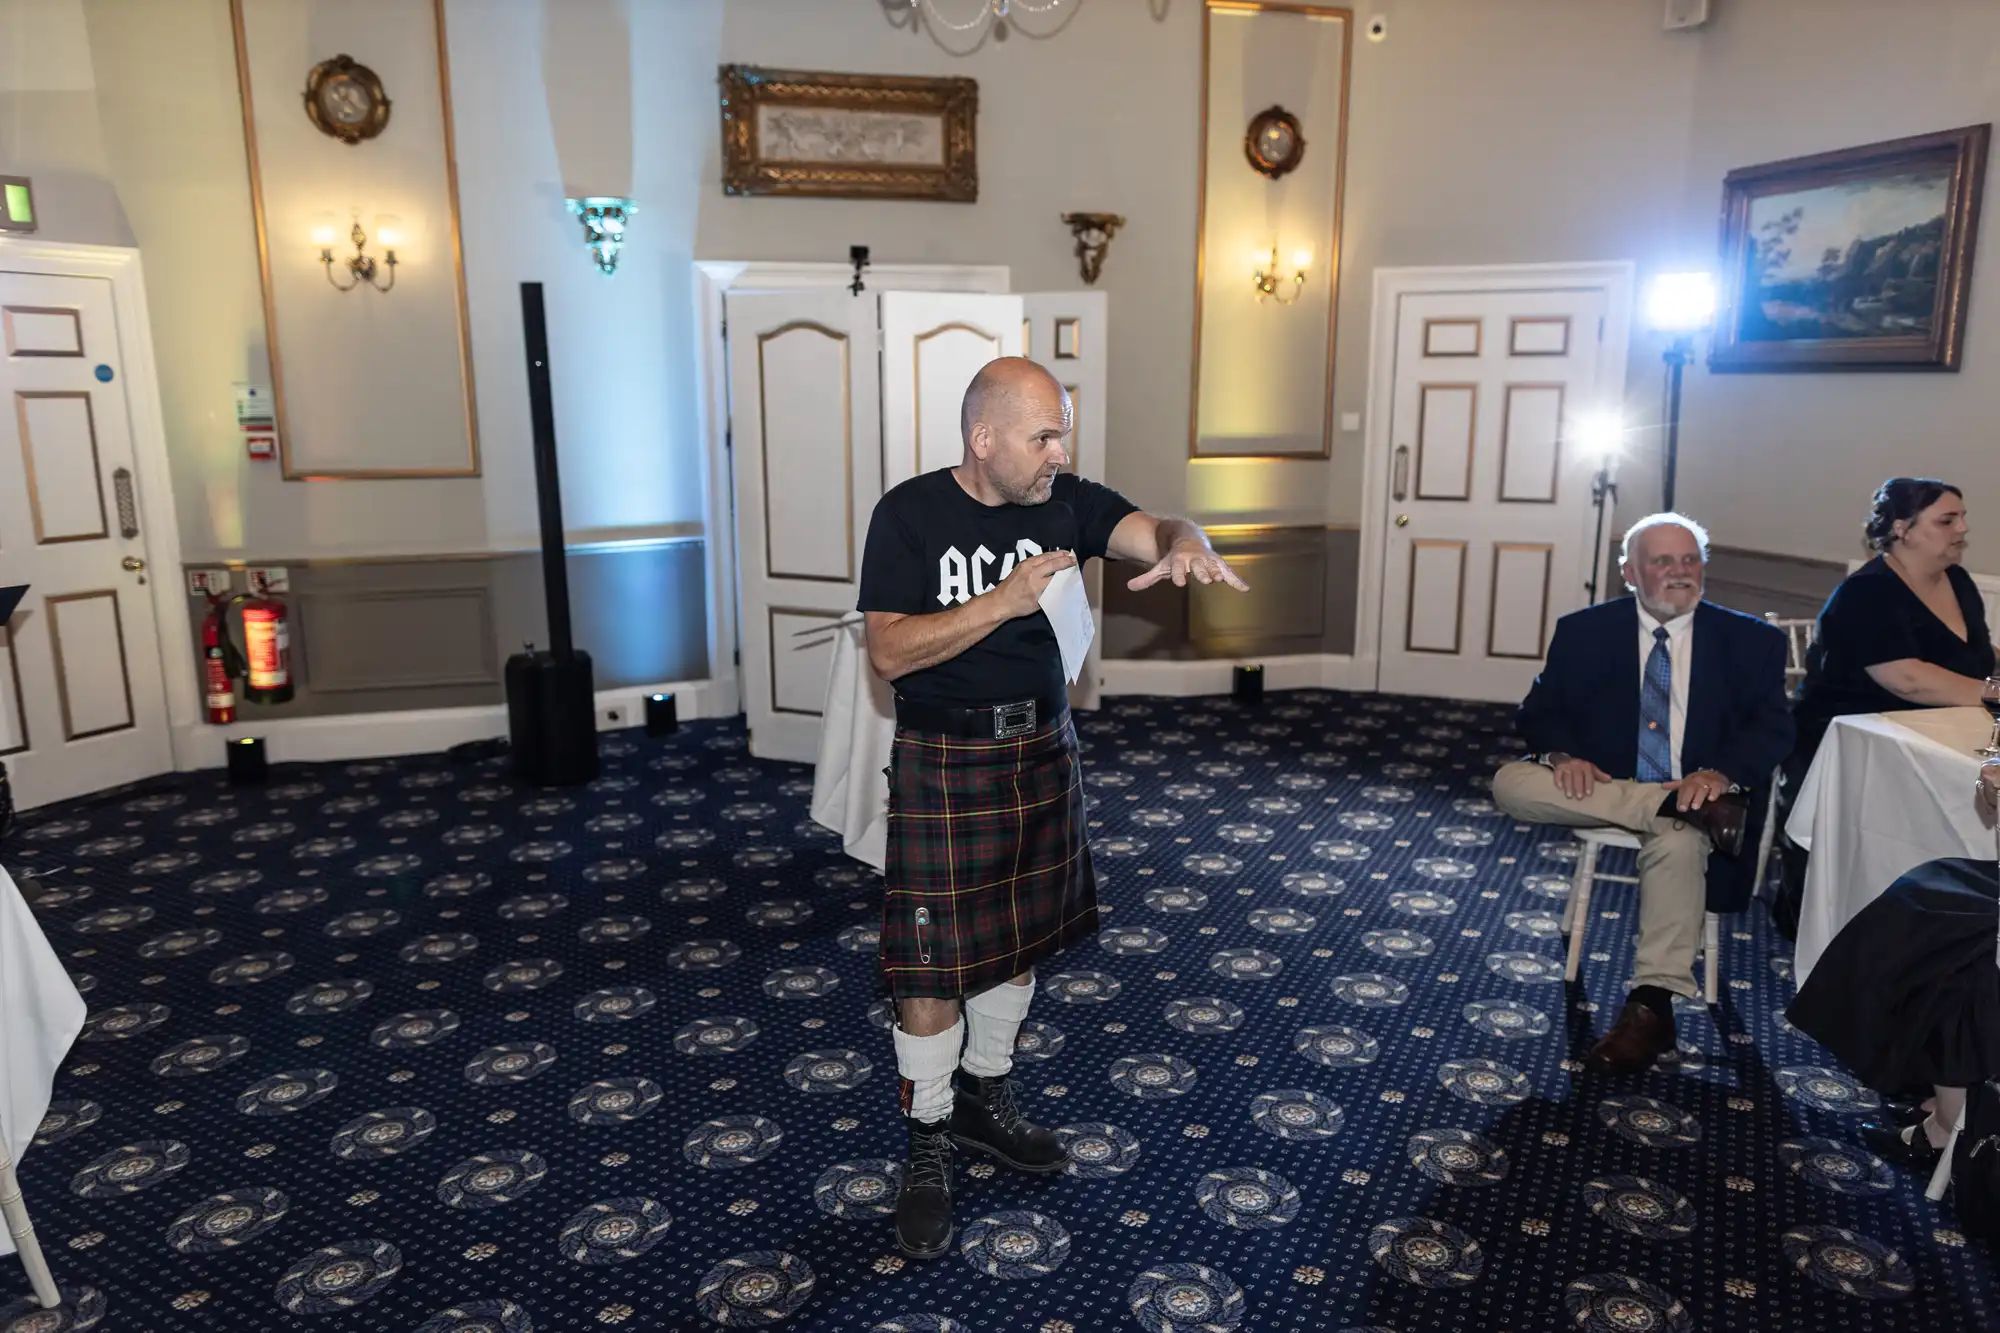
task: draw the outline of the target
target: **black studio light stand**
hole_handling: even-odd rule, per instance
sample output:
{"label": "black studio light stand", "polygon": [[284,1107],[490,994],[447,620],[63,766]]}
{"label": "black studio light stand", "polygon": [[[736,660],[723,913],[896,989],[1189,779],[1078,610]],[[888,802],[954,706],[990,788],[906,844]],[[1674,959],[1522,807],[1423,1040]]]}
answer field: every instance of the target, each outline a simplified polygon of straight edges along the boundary
{"label": "black studio light stand", "polygon": [[1662,463],[1662,510],[1671,511],[1675,508],[1680,420],[1684,370],[1695,358],[1696,337],[1713,323],[1716,307],[1716,289],[1713,277],[1705,272],[1665,273],[1654,278],[1647,294],[1646,319],[1652,329],[1670,337],[1662,356],[1666,371],[1665,447]]}
{"label": "black studio light stand", "polygon": [[504,676],[514,773],[523,781],[538,786],[576,786],[593,780],[599,773],[592,660],[573,644],[544,303],[541,283],[523,282],[521,291],[549,649],[537,652],[532,645],[507,659]]}
{"label": "black studio light stand", "polygon": [[1593,604],[1604,599],[1602,585],[1606,522],[1618,498],[1617,464],[1624,450],[1624,428],[1620,415],[1613,410],[1588,413],[1578,423],[1576,442],[1598,463],[1591,484],[1591,502],[1596,512],[1590,577],[1586,586],[1589,602]]}
{"label": "black studio light stand", "polygon": [[1662,510],[1673,511],[1675,503],[1678,443],[1684,371],[1694,358],[1694,339],[1692,333],[1679,333],[1670,343],[1662,355],[1666,370],[1666,397],[1667,401],[1665,449],[1662,468]]}
{"label": "black studio light stand", "polygon": [[1607,510],[1615,505],[1618,493],[1616,480],[1611,476],[1610,463],[1608,457],[1600,466],[1593,479],[1591,495],[1596,514],[1592,553],[1592,571],[1587,587],[1590,603],[1603,600],[1600,589],[1604,551],[1604,532]]}

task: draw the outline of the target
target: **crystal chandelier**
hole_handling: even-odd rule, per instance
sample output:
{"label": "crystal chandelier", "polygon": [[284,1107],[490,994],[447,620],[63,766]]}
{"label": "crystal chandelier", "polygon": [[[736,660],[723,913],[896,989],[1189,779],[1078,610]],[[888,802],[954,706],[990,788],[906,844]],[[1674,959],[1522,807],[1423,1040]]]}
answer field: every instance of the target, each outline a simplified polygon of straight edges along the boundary
{"label": "crystal chandelier", "polygon": [[881,0],[893,20],[913,26],[921,22],[936,35],[947,33],[956,41],[982,42],[989,34],[1004,38],[1010,28],[1024,32],[1015,16],[1022,13],[1037,15],[1050,14],[1067,7],[1073,10],[1082,0]]}

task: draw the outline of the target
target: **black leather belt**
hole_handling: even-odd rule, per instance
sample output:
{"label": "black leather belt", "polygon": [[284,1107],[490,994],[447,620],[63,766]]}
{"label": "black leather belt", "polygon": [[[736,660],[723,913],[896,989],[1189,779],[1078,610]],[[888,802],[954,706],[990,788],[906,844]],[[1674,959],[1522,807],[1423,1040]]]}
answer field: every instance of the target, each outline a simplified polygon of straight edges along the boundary
{"label": "black leather belt", "polygon": [[896,717],[899,725],[916,731],[978,739],[1008,739],[1029,735],[1062,719],[1067,710],[1067,700],[1026,699],[985,707],[965,707],[915,702],[898,697],[896,701]]}

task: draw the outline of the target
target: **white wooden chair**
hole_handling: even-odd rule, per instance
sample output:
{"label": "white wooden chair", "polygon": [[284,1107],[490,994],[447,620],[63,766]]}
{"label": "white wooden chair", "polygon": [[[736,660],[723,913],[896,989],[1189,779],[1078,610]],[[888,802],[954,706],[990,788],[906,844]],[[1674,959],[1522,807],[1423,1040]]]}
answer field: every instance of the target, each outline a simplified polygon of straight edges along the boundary
{"label": "white wooden chair", "polygon": [[[1788,648],[1786,674],[1787,695],[1791,692],[1806,676],[1806,654],[1814,639],[1817,620],[1810,618],[1782,618],[1768,611],[1765,615],[1766,621],[1786,634]],[[1764,888],[1778,823],[1779,793],[1784,781],[1781,767],[1772,776],[1765,820],[1759,839],[1753,893],[1761,894]]]}
{"label": "white wooden chair", "polygon": [[14,1166],[7,1147],[4,1129],[0,1129],[0,1212],[31,1285],[35,1299],[46,1309],[53,1309],[61,1302],[57,1287],[26,1210]]}
{"label": "white wooden chair", "polygon": [[[1612,848],[1637,851],[1640,845],[1637,835],[1612,826],[1580,829],[1576,834],[1581,846],[1563,918],[1563,931],[1569,937],[1565,976],[1570,982],[1577,979],[1583,954],[1593,888],[1599,881],[1637,885],[1637,876],[1610,874],[1597,869],[1601,851]],[[1702,950],[1704,1000],[1711,1005],[1717,1002],[1721,985],[1720,923],[1716,912],[1705,913]]]}

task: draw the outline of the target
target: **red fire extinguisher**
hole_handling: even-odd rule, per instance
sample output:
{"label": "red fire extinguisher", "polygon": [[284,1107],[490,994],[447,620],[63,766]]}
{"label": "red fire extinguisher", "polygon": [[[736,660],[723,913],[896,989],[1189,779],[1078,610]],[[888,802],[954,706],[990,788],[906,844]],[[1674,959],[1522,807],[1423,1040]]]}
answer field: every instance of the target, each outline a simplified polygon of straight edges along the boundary
{"label": "red fire extinguisher", "polygon": [[[203,624],[204,688],[209,724],[227,725],[236,719],[235,679],[244,678],[243,698],[255,704],[280,704],[294,698],[289,659],[289,629],[285,604],[272,594],[241,594],[225,598],[209,595],[210,611]],[[228,630],[227,611],[240,603],[242,607],[244,649],[239,651]]]}
{"label": "red fire extinguisher", "polygon": [[223,619],[230,602],[211,593],[208,597],[209,609],[202,626],[204,689],[207,722],[211,724],[226,725],[235,721],[236,703],[233,663],[235,651]]}
{"label": "red fire extinguisher", "polygon": [[289,665],[289,632],[285,602],[270,594],[265,593],[245,599],[242,610],[247,675],[244,694],[247,701],[265,704],[289,702],[294,696]]}

